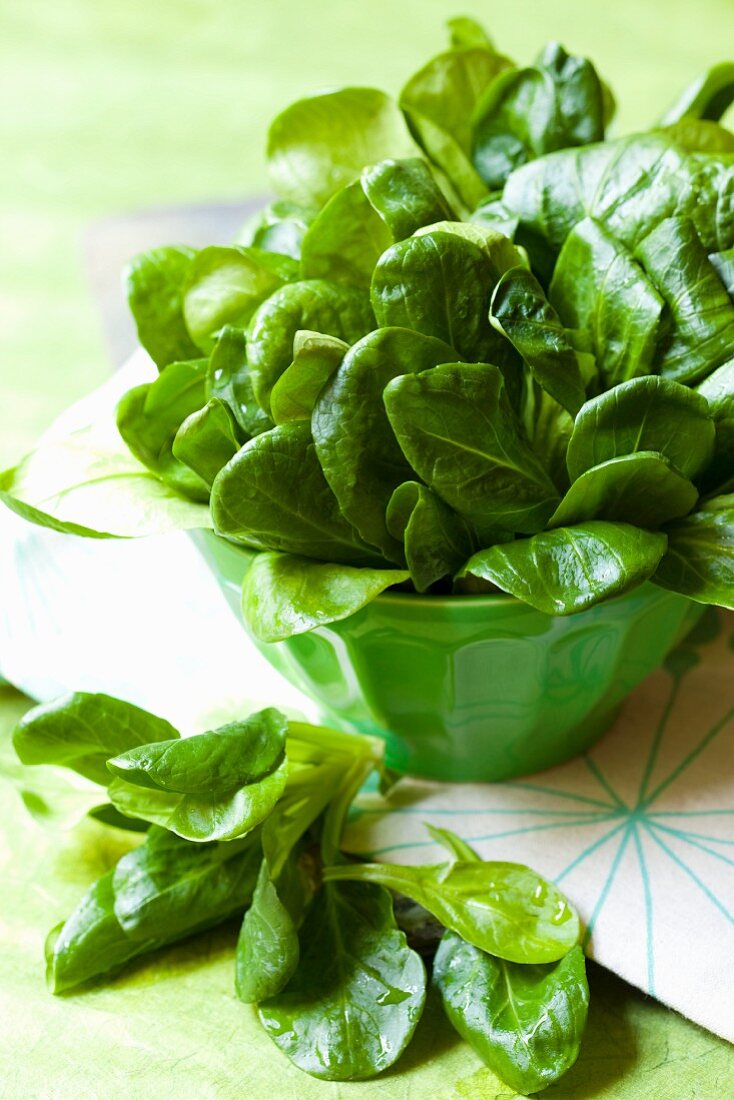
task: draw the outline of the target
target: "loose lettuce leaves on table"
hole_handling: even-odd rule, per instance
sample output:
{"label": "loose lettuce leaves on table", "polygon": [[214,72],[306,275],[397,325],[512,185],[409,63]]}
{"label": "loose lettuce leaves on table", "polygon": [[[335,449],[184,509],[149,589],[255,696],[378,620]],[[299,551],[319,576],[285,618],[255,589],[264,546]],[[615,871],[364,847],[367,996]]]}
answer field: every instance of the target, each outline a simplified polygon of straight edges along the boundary
{"label": "loose lettuce leaves on table", "polygon": [[13,734],[14,748],[22,763],[28,765],[63,765],[96,782],[106,786],[110,778],[106,763],[109,758],[140,746],[163,742],[169,744],[179,737],[178,731],[166,720],[127,702],[102,693],[77,692],[33,708],[21,719]]}
{"label": "loose lettuce leaves on table", "polygon": [[508,1085],[522,1093],[534,1093],[559,1079],[576,1062],[585,1028],[589,999],[584,958],[580,947],[576,946],[558,962],[542,965],[516,964],[493,956],[476,948],[453,933],[445,933],[434,961],[433,979],[441,993],[444,1007],[451,1023],[476,1052]]}
{"label": "loose lettuce leaves on table", "polygon": [[506,862],[460,861],[416,867],[379,863],[349,864],[327,868],[324,873],[325,883],[344,882],[376,883],[403,894],[423,906],[447,927],[478,948],[513,962],[524,963],[545,963],[560,959],[577,943],[579,936],[579,918],[562,893],[552,884],[523,865]]}
{"label": "loose lettuce leaves on table", "polygon": [[308,913],[300,934],[300,960],[288,984],[275,996],[260,1005],[259,1017],[268,1034],[294,1064],[312,1075],[330,1080],[358,1080],[371,1077],[390,1067],[400,1056],[411,1039],[424,1007],[426,978],[423,964],[396,926],[389,892],[371,884],[331,882],[320,890]]}
{"label": "loose lettuce leaves on table", "polygon": [[263,859],[251,904],[245,915],[238,939],[235,964],[235,985],[238,997],[245,1003],[256,1003],[274,996],[288,983],[299,962],[300,950],[296,922],[289,906],[281,897],[279,889],[273,880],[267,859]]}
{"label": "loose lettuce leaves on table", "polygon": [[473,555],[461,570],[459,576],[470,575],[489,582],[548,615],[565,615],[584,610],[605,599],[623,594],[652,577],[666,549],[666,534],[646,531],[628,524],[591,520],[578,526],[562,527],[503,545],[496,545]]}

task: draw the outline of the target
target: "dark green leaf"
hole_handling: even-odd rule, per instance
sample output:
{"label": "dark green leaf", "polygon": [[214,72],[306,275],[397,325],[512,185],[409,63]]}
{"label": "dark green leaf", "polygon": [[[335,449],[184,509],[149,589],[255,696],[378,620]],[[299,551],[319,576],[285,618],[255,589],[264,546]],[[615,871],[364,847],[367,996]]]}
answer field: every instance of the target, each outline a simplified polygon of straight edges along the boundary
{"label": "dark green leaf", "polygon": [[727,250],[710,254],[708,258],[715,270],[730,297],[734,298],[734,247]]}
{"label": "dark green leaf", "polygon": [[338,190],[358,177],[362,168],[388,157],[409,157],[415,155],[415,147],[409,135],[402,116],[393,100],[381,90],[359,87],[348,87],[295,101],[271,122],[267,147],[268,166],[273,183],[283,198],[320,207]]}
{"label": "dark green leaf", "polygon": [[349,881],[377,883],[411,898],[432,913],[443,924],[480,949],[514,962],[531,963],[552,962],[564,956],[577,942],[579,937],[579,918],[565,897],[554,885],[523,865],[513,863],[458,860],[437,865],[405,866],[382,863],[352,864],[327,868],[324,873],[324,882]]}
{"label": "dark green leaf", "polygon": [[420,477],[476,528],[481,542],[495,538],[498,531],[531,533],[543,527],[559,501],[556,489],[521,435],[519,425],[507,399],[500,369],[486,364],[447,364],[424,372],[395,379],[385,390],[385,403],[390,421],[405,455]]}
{"label": "dark green leaf", "polygon": [[166,721],[134,705],[101,693],[77,692],[31,709],[21,720],[13,733],[14,748],[23,764],[54,764],[69,767],[92,780],[106,786],[110,778],[106,765],[107,758],[137,746],[178,738],[178,731]]}
{"label": "dark green leaf", "polygon": [[186,418],[206,404],[205,383],[207,360],[200,359],[174,363],[164,367],[155,382],[134,387],[122,397],[117,408],[117,426],[121,436],[134,456],[174,490],[195,501],[208,501],[209,489],[200,476],[173,455],[172,447],[177,431]]}
{"label": "dark green leaf", "polygon": [[359,180],[355,180],[339,191],[328,201],[310,227],[303,239],[301,261],[301,276],[305,279],[328,279],[335,283],[342,283],[359,288],[369,289],[373,269],[380,255],[394,241],[389,228],[370,203]]}
{"label": "dark green leaf", "polygon": [[667,304],[669,322],[658,348],[657,367],[661,375],[685,383],[695,382],[730,357],[734,343],[734,305],[709,259],[692,222],[687,218],[671,218],[664,221],[638,244],[636,253],[651,280]]}
{"label": "dark green leaf", "polygon": [[287,776],[287,764],[284,760],[277,769],[261,779],[228,794],[210,796],[195,794],[186,794],[142,787],[119,778],[113,780],[108,789],[111,802],[122,814],[158,825],[187,840],[196,842],[229,841],[245,836],[266,819],[283,793]]}
{"label": "dark green leaf", "polygon": [[402,565],[404,561],[401,544],[387,531],[385,514],[392,492],[400,483],[413,477],[413,472],[398,444],[387,417],[383,400],[384,387],[395,377],[408,372],[425,370],[455,357],[455,351],[441,341],[406,329],[388,327],[369,334],[352,347],[315,405],[312,421],[312,429],[319,462],[345,516],[368,542],[379,547],[389,559]]}
{"label": "dark green leaf", "polygon": [[300,933],[300,962],[288,985],[275,997],[260,1005],[259,1016],[268,1034],[295,1065],[314,1076],[329,1080],[357,1080],[371,1077],[392,1065],[400,1056],[413,1035],[425,1002],[425,971],[419,956],[407,947],[404,935],[395,926],[390,895],[376,886],[361,884],[330,884],[317,894]]}
{"label": "dark green leaf", "polygon": [[698,602],[734,608],[734,494],[712,498],[703,509],[671,524],[666,528],[668,535],[668,550],[662,560],[654,577],[655,583],[684,595]]}
{"label": "dark green leaf", "polygon": [[173,439],[172,452],[174,459],[188,467],[210,488],[218,472],[235,454],[243,442],[242,432],[227,404],[219,398],[211,398],[204,407],[188,416],[182,423]]}
{"label": "dark green leaf", "polygon": [[134,942],[153,940],[167,942],[218,923],[242,911],[252,897],[259,860],[259,847],[256,836],[224,844],[192,844],[164,830],[152,828],[146,842],[120,858],[113,872],[114,913],[123,932]]}
{"label": "dark green leaf", "polygon": [[255,1003],[269,998],[279,993],[291,978],[298,964],[300,954],[297,928],[291,913],[281,899],[277,887],[272,881],[268,861],[263,859],[251,906],[245,915],[238,939],[235,963],[235,984],[238,997],[245,1003]]}
{"label": "dark green leaf", "polygon": [[558,149],[600,141],[604,134],[605,107],[602,85],[592,64],[584,58],[570,56],[555,42],[546,48],[535,67],[504,72],[494,79],[478,102],[475,110],[472,157],[475,168],[490,189],[499,189],[514,169],[534,158]]}
{"label": "dark green leaf", "polygon": [[666,114],[662,120],[661,125],[669,125],[685,118],[707,119],[716,121],[723,115],[734,99],[734,62],[724,62],[714,66],[699,77],[686,88],[676,103]]}
{"label": "dark green leaf", "polygon": [[653,376],[630,380],[586,402],[577,416],[567,452],[567,465],[573,481],[586,470],[616,457],[641,451],[659,451],[683,476],[694,480],[712,459],[715,431],[708,404],[695,392],[680,384]]}
{"label": "dark green leaf", "polygon": [[522,357],[536,380],[547,393],[574,416],[585,401],[585,389],[575,351],[568,335],[535,276],[527,268],[517,267],[506,272],[497,284],[491,300],[490,317],[493,325],[507,337]]}
{"label": "dark green leaf", "polygon": [[144,788],[211,797],[230,793],[241,787],[255,782],[272,773],[281,763],[284,757],[287,722],[282,713],[274,708],[267,708],[242,720],[233,722],[208,732],[174,740],[142,745],[116,755],[106,763],[113,775]]}
{"label": "dark green leaf", "polygon": [[694,485],[684,477],[658,452],[640,451],[614,458],[586,470],[570,487],[548,523],[549,528],[568,527],[594,519],[621,521],[652,530],[669,520],[686,515],[695,505],[698,493]]}
{"label": "dark green leaf", "polygon": [[228,406],[240,428],[248,438],[270,429],[274,425],[255,400],[247,357],[246,337],[244,331],[230,326],[224,326],[209,359],[206,385],[208,398],[219,398]]}
{"label": "dark green leaf", "polygon": [[453,220],[455,215],[437,184],[426,162],[419,157],[401,160],[385,160],[375,165],[364,169],[361,176],[361,186],[369,202],[389,229],[390,236],[387,244],[409,237],[421,227],[444,220]]}
{"label": "dark green leaf", "polygon": [[271,296],[256,313],[251,324],[248,341],[248,358],[255,397],[263,409],[269,412],[270,394],[277,380],[293,360],[293,342],[298,330],[311,330],[338,337],[351,345],[374,327],[374,318],[367,294],[358,289],[321,280],[307,280],[285,286]]}
{"label": "dark green leaf", "polygon": [[403,542],[407,564],[417,592],[424,592],[442,578],[455,573],[477,546],[476,537],[470,525],[429,488],[414,481],[408,481],[398,486],[390,499],[386,514],[387,527],[392,536]]}
{"label": "dark green leaf", "polygon": [[607,388],[634,377],[653,373],[656,368],[655,353],[661,314],[665,303],[629,251],[598,222],[588,218],[580,222],[567,237],[558,259],[549,291],[549,297],[565,326],[589,333],[592,349]]}
{"label": "dark green leaf", "polygon": [[356,612],[389,587],[408,581],[409,572],[395,569],[357,568],[325,562],[318,562],[288,554],[264,553],[256,557],[246,575],[243,586],[243,613],[248,627],[260,641],[274,642],[306,632],[318,626],[345,619]]}
{"label": "dark green leaf", "polygon": [[378,326],[401,326],[441,340],[455,349],[459,356],[471,359],[486,359],[503,341],[491,328],[488,317],[490,295],[496,281],[496,271],[485,253],[469,239],[438,231],[426,233],[397,243],[383,254],[374,270],[371,295]]}
{"label": "dark green leaf", "polygon": [[139,341],[160,369],[172,362],[189,359],[198,355],[198,350],[185,325],[183,314],[183,288],[196,252],[191,248],[167,246],[150,250],[135,257],[124,271],[124,278],[129,306],[135,320]]}
{"label": "dark green leaf", "polygon": [[321,390],[340,365],[349,346],[344,342],[335,337],[301,330],[294,337],[293,361],[276,382],[271,394],[271,411],[276,424],[302,420],[309,420]]}
{"label": "dark green leaf", "polygon": [[464,566],[461,575],[469,574],[489,582],[548,615],[566,615],[583,610],[605,599],[620,595],[649,579],[655,571],[666,548],[666,535],[653,533],[626,524],[592,520],[584,524],[541,533],[529,538],[479,551]]}
{"label": "dark green leaf", "polygon": [[559,1079],[576,1061],[586,1023],[589,996],[584,957],[580,947],[575,947],[559,962],[539,967],[510,963],[480,951],[454,934],[446,933],[438,949],[433,972],[449,1021],[487,1065],[508,1085],[522,1093],[534,1093]]}
{"label": "dark green leaf", "polygon": [[300,259],[303,236],[314,219],[318,211],[314,208],[287,201],[277,201],[270,204],[251,218],[240,233],[238,243],[256,248],[289,256],[296,260]]}
{"label": "dark green leaf", "polygon": [[258,306],[277,289],[285,283],[298,277],[298,265],[292,258],[256,248],[211,246],[199,252],[190,267],[184,293],[184,315],[188,329],[197,345],[206,353],[211,350],[221,329],[228,324],[240,327],[245,327]]}
{"label": "dark green leaf", "polygon": [[706,398],[715,424],[715,434],[714,456],[703,477],[703,486],[705,491],[727,484],[734,474],[734,358],[717,369],[696,387],[698,393]]}
{"label": "dark green leaf", "polygon": [[319,465],[308,424],[300,422],[280,426],[258,436],[243,447],[219,473],[212,488],[211,505],[213,520],[218,533],[261,549],[277,550],[329,561],[372,564],[380,562],[377,552],[365,544],[344,517]]}

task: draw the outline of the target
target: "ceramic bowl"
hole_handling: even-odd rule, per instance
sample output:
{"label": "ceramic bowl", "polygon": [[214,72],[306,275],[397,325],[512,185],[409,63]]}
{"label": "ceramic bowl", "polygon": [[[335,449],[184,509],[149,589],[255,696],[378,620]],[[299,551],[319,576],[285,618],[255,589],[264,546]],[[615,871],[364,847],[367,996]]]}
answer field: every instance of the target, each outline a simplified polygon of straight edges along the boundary
{"label": "ceramic bowl", "polygon": [[[546,615],[505,595],[432,597],[387,592],[349,618],[279,643],[254,643],[278,671],[319,705],[325,723],[341,729],[379,735],[386,740],[388,765],[416,776],[453,781],[496,781],[531,773],[559,763],[587,749],[612,722],[622,701],[662,660],[699,618],[702,608],[683,597],[647,583],[632,592],[575,615],[560,617]],[[240,588],[252,555],[208,532],[198,532],[195,538],[232,608],[241,619]]]}

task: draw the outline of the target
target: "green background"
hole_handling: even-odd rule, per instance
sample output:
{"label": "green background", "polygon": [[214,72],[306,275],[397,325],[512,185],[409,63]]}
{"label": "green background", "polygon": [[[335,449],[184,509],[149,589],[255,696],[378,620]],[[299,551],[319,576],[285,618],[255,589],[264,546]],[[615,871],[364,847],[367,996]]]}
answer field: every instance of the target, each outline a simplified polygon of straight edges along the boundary
{"label": "green background", "polygon": [[[262,151],[268,119],[293,97],[334,83],[366,83],[396,91],[406,76],[443,45],[442,20],[451,14],[470,13],[485,21],[501,49],[520,60],[529,60],[549,37],[593,57],[618,96],[618,131],[646,125],[658,117],[683,86],[734,44],[734,0],[618,0],[606,6],[592,0],[515,0],[481,5],[440,0],[195,0],[3,0],[0,12],[0,145],[4,162],[0,174],[0,468],[15,460],[59,410],[103,379],[110,367],[84,271],[81,238],[92,219],[145,206],[248,197],[268,189]],[[235,933],[231,928],[163,953],[102,989],[54,1000],[42,988],[43,933],[71,908],[82,891],[119,853],[123,837],[91,826],[60,836],[43,830],[29,818],[11,784],[0,785],[0,854],[4,897],[0,927],[0,1094],[12,1098],[160,1097],[295,1100],[355,1098],[477,1100],[509,1095],[431,1011],[402,1066],[376,1084],[336,1086],[311,1081],[286,1064],[232,993],[231,954]],[[734,1094],[732,1048],[636,994],[617,979],[594,969],[592,1016],[582,1059],[565,1081],[545,1095],[567,1100],[653,1097],[657,1100],[710,1100]],[[9,688],[0,688],[0,733],[7,753],[9,729],[28,703]]]}

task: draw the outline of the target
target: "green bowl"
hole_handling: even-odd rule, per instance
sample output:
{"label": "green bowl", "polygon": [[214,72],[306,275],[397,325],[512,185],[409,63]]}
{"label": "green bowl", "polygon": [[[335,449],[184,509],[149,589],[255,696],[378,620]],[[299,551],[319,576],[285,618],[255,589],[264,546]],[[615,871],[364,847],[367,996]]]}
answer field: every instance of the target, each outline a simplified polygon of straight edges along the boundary
{"label": "green bowl", "polygon": [[[427,778],[457,781],[497,781],[533,772],[561,763],[588,748],[611,724],[624,697],[656,667],[699,618],[703,607],[649,583],[630,593],[573,616],[547,616],[508,596],[425,597],[386,593],[349,618],[278,643],[254,642],[274,667],[319,705],[325,723],[340,729],[378,735],[386,740],[388,765],[400,771]],[[198,532],[195,538],[235,613],[241,618],[239,590],[252,555],[208,532]]]}

